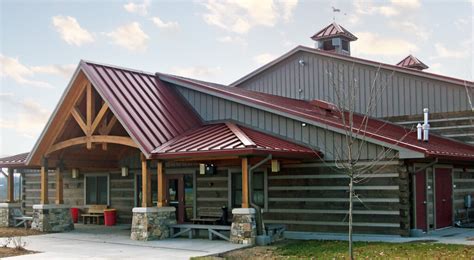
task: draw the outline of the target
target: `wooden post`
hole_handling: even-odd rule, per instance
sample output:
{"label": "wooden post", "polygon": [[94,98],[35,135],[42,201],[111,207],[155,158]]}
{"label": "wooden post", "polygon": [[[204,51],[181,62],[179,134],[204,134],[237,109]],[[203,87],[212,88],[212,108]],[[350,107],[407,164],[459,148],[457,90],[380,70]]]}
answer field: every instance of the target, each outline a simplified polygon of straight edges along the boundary
{"label": "wooden post", "polygon": [[55,175],[56,179],[56,194],[55,203],[59,205],[64,203],[63,196],[63,177],[60,166],[59,165],[56,169]]}
{"label": "wooden post", "polygon": [[242,157],[242,208],[249,208],[249,191],[248,180],[249,176],[248,167],[248,158],[244,157],[243,159]]}
{"label": "wooden post", "polygon": [[14,202],[14,169],[12,168],[8,168],[8,179],[7,183],[8,187],[8,196],[7,201],[11,203]]}
{"label": "wooden post", "polygon": [[151,176],[147,166],[147,161],[144,155],[142,155],[142,203],[142,207],[148,207],[152,206],[151,189]]}
{"label": "wooden post", "polygon": [[47,158],[43,158],[41,168],[41,189],[40,200],[40,204],[47,204],[49,203],[48,198],[48,163]]}
{"label": "wooden post", "polygon": [[157,168],[158,184],[158,191],[157,189],[158,195],[158,201],[157,205],[158,207],[162,207],[166,206],[166,187],[165,182],[164,167],[164,163],[161,161],[160,160],[157,164]]}

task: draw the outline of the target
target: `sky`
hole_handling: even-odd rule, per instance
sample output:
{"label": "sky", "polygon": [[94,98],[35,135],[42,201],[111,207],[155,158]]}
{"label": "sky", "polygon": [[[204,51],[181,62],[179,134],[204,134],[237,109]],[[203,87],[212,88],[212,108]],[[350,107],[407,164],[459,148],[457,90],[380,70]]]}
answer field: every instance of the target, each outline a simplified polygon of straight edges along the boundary
{"label": "sky", "polygon": [[[73,72],[81,59],[133,68],[145,71],[169,73],[226,84],[230,84],[255,69],[287,52],[298,45],[314,46],[311,36],[335,20],[359,38],[351,46],[352,56],[393,64],[412,54],[429,66],[427,71],[473,81],[473,20],[474,0],[457,1],[389,0],[384,1],[290,0],[283,1],[267,0],[245,1],[230,0],[170,1],[149,0],[139,1],[103,1],[81,0],[65,1],[27,0],[0,0],[0,156],[11,155],[31,150],[70,80]],[[333,7],[341,11],[333,13]]]}

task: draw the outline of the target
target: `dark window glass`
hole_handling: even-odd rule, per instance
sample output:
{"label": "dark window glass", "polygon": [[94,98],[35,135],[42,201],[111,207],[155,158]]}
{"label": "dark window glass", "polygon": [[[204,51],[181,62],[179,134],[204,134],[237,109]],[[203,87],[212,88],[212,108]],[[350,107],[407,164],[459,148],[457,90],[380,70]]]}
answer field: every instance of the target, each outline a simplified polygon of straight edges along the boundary
{"label": "dark window glass", "polygon": [[349,45],[348,41],[344,40],[342,40],[342,49],[346,51],[349,51]]}
{"label": "dark window glass", "polygon": [[[264,172],[254,172],[253,175],[252,185],[253,187],[253,201],[261,207],[264,207]],[[242,203],[242,177],[241,173],[232,174],[232,208],[240,208]]]}
{"label": "dark window glass", "polygon": [[323,44],[323,49],[326,50],[334,50],[335,48],[333,44],[332,43],[332,39],[330,40],[324,41]]}
{"label": "dark window glass", "polygon": [[107,205],[108,203],[108,177],[106,176],[86,176],[86,204],[92,204]]}

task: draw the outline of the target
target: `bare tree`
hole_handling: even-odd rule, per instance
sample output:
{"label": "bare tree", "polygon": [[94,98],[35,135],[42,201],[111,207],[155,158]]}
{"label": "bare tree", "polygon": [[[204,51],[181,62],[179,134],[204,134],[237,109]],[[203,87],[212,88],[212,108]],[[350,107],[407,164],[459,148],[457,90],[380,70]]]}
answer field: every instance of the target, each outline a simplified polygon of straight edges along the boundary
{"label": "bare tree", "polygon": [[[373,175],[381,172],[386,166],[384,162],[393,160],[397,157],[397,153],[393,149],[384,147],[371,158],[364,158],[365,148],[368,144],[368,133],[372,134],[376,134],[388,123],[377,124],[376,129],[370,123],[376,112],[377,106],[385,90],[389,80],[393,77],[394,72],[386,76],[383,81],[380,76],[381,74],[380,65],[377,69],[364,100],[360,101],[361,96],[358,79],[354,77],[354,63],[348,71],[338,70],[336,73],[326,72],[330,79],[330,86],[334,91],[332,100],[335,107],[335,112],[340,124],[344,130],[342,144],[340,148],[335,148],[333,156],[334,161],[331,164],[322,157],[323,162],[337,171],[342,172],[348,176],[349,205],[347,214],[343,221],[348,220],[349,257],[353,260],[353,211],[354,201],[356,200],[364,205],[363,198],[358,195],[355,188],[357,184],[368,182]],[[402,141],[413,129],[406,129],[405,134],[398,139],[398,142]],[[363,104],[365,108],[358,108],[359,104]]]}

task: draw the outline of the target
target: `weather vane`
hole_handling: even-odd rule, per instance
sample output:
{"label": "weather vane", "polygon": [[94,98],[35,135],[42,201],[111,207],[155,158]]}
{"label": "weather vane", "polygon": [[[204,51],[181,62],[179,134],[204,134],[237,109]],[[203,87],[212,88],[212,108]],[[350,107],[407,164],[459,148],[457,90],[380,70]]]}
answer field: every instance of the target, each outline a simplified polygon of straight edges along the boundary
{"label": "weather vane", "polygon": [[[333,20],[335,23],[335,13],[340,13],[341,11],[341,9],[337,8],[336,9],[333,5],[332,7],[333,15]],[[346,13],[343,14],[346,15]]]}

